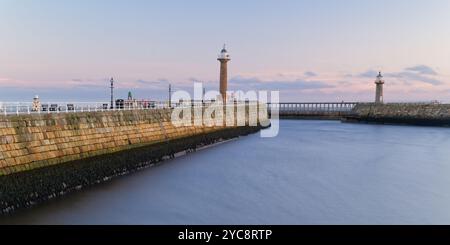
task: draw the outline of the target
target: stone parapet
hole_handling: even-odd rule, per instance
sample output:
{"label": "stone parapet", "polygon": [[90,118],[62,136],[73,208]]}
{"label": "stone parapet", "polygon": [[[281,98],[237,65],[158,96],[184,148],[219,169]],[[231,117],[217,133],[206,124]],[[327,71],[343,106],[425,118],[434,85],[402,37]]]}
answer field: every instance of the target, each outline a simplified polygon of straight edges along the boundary
{"label": "stone parapet", "polygon": [[403,103],[381,104],[362,103],[357,105],[353,110],[351,114],[345,117],[344,121],[369,122],[379,123],[400,124],[422,125],[433,126],[450,126],[450,104],[416,103]]}

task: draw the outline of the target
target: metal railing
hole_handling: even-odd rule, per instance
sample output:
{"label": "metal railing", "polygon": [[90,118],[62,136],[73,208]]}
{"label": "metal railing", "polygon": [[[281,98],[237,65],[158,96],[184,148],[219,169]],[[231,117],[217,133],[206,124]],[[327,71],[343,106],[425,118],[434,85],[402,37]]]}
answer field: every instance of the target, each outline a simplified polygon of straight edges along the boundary
{"label": "metal railing", "polygon": [[[182,101],[178,102],[158,101],[127,101],[116,101],[115,105],[111,107],[111,104],[106,102],[41,102],[37,104],[32,102],[0,102],[0,115],[15,115],[38,114],[72,113],[94,112],[115,111],[138,110],[142,110],[165,109],[179,107],[206,107],[215,103],[215,101]],[[258,104],[258,102],[250,102],[235,102],[239,104],[245,103],[247,104]]]}
{"label": "metal railing", "polygon": [[124,103],[116,103],[112,108],[110,103],[98,102],[41,102],[37,104],[32,102],[0,102],[0,115],[11,115],[34,114],[68,113],[92,112],[126,110],[144,110],[168,108],[170,103],[166,102],[153,102],[155,101],[143,102],[137,101],[130,102],[124,101]]}
{"label": "metal railing", "polygon": [[300,103],[269,103],[268,106],[269,110],[276,108],[280,114],[301,113],[326,113],[341,112],[343,113],[352,111],[352,109],[359,103],[353,102],[310,102],[312,103],[305,102]]}

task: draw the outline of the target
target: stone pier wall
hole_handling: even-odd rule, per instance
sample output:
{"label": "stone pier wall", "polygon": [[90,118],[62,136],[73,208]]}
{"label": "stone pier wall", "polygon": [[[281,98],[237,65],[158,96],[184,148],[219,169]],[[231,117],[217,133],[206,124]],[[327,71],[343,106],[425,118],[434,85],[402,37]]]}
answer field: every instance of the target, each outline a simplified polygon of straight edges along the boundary
{"label": "stone pier wall", "polygon": [[0,117],[0,175],[6,175],[14,173],[48,166],[128,149],[143,145],[157,143],[162,141],[217,130],[213,128],[190,127],[176,128],[170,124],[170,112],[166,110],[156,110],[152,111],[133,111],[99,112],[64,114],[27,115]]}
{"label": "stone pier wall", "polygon": [[[248,113],[256,114],[247,108],[246,126],[217,126],[213,127],[199,126],[189,126],[175,127],[171,121],[172,111],[168,109],[154,110],[75,113],[9,116],[0,116],[0,213],[8,213],[20,208],[28,207],[47,200],[84,187],[106,181],[113,177],[119,176],[159,162],[165,159],[174,157],[176,153],[184,151],[194,151],[199,147],[227,139],[258,132],[263,127],[259,124],[255,126],[248,125]],[[262,119],[267,123],[268,117]]]}
{"label": "stone pier wall", "polygon": [[350,115],[346,116],[343,120],[349,122],[367,122],[393,124],[404,124],[428,126],[450,126],[450,104],[431,104],[402,103],[382,104],[373,104],[367,103],[365,104],[359,104],[355,107]]}
{"label": "stone pier wall", "polygon": [[20,172],[100,155],[107,154],[130,149],[186,137],[213,132],[221,129],[221,127],[206,127],[200,126],[184,127],[174,127],[171,122],[171,110],[163,109],[159,110],[126,111],[49,114],[36,115],[0,116],[0,176]]}

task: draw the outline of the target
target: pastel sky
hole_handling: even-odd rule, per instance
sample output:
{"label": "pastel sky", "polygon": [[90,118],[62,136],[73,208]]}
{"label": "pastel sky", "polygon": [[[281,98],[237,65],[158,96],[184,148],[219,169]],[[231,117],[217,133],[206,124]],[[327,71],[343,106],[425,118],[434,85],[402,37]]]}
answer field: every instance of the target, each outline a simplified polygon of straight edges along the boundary
{"label": "pastel sky", "polygon": [[0,0],[0,101],[28,101],[37,93],[44,100],[60,101],[71,100],[108,101],[108,80],[112,75],[117,81],[117,94],[123,98],[131,90],[138,98],[165,99],[169,82],[177,89],[191,89],[194,81],[203,81],[208,89],[218,89],[219,64],[215,58],[225,42],[233,60],[229,63],[230,89],[255,89],[280,90],[282,101],[372,101],[374,97],[374,79],[380,69],[386,76],[386,101],[450,101],[450,0],[230,0],[224,1],[182,0]]}

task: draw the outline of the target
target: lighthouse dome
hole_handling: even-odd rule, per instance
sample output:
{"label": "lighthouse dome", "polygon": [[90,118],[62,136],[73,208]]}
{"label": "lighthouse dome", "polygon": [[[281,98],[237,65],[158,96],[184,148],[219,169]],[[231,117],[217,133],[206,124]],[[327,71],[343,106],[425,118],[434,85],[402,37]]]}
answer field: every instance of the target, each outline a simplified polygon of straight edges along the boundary
{"label": "lighthouse dome", "polygon": [[230,54],[229,56],[228,52],[226,48],[226,45],[224,45],[222,51],[221,49],[221,53],[219,55],[218,59],[221,60],[230,60]]}
{"label": "lighthouse dome", "polygon": [[221,51],[221,53],[227,53],[226,47],[226,43],[225,45],[224,43],[223,48]]}
{"label": "lighthouse dome", "polygon": [[381,73],[380,71],[376,79],[375,83],[378,84],[384,84],[385,82]]}

